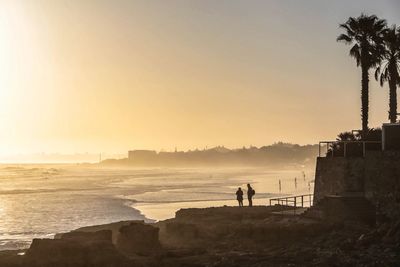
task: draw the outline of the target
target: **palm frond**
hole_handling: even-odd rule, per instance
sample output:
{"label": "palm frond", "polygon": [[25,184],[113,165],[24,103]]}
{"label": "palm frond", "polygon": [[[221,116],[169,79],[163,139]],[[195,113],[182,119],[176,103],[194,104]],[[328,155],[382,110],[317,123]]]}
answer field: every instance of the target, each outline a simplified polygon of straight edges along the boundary
{"label": "palm frond", "polygon": [[354,43],[349,52],[349,55],[355,59],[357,63],[357,66],[363,65],[368,68],[372,68],[380,65],[384,57],[385,46],[383,40],[384,32],[386,28],[387,22],[378,18],[376,15],[367,15],[362,13],[358,18],[351,17],[344,23],[338,26],[346,31],[337,37],[337,41],[342,42],[349,45]]}
{"label": "palm frond", "polygon": [[[380,57],[381,62],[375,73],[375,77],[376,79],[378,74],[379,80],[381,87],[386,82],[390,80],[395,80],[398,85],[399,79],[400,51],[400,29],[396,25],[392,25],[392,26],[382,30],[382,44],[377,45],[377,50],[375,51]],[[379,68],[379,74],[377,72]]]}
{"label": "palm frond", "polygon": [[358,44],[354,44],[352,48],[351,48],[349,52],[350,56],[356,59],[357,65],[358,67],[361,63],[361,55],[360,48]]}
{"label": "palm frond", "polygon": [[382,67],[378,66],[375,71],[375,72],[374,76],[376,81],[378,81],[380,75],[381,69],[381,68]]}
{"label": "palm frond", "polygon": [[383,73],[380,77],[380,86],[383,87],[385,80],[386,82],[385,76]]}
{"label": "palm frond", "polygon": [[339,28],[342,28],[346,30],[348,36],[350,36],[354,37],[356,35],[355,31],[351,28],[349,24],[343,23],[345,24],[339,24]]}
{"label": "palm frond", "polygon": [[351,44],[352,42],[352,38],[345,34],[340,34],[337,38],[336,40],[339,41],[341,41],[347,44]]}

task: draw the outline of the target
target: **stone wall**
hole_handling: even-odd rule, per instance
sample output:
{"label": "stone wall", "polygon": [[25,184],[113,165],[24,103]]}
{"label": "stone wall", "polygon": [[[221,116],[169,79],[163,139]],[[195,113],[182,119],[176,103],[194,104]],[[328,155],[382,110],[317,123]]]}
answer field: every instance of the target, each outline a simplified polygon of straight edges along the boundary
{"label": "stone wall", "polygon": [[361,194],[375,204],[379,212],[391,217],[400,215],[400,152],[376,151],[367,152],[366,157],[332,157],[321,157],[317,158],[314,194],[314,202],[317,202],[327,195],[338,195]]}
{"label": "stone wall", "polygon": [[361,192],[364,188],[363,182],[364,172],[364,158],[325,157],[318,157],[317,161],[315,178],[314,197],[314,201],[317,202],[326,195],[333,195],[351,192]]}

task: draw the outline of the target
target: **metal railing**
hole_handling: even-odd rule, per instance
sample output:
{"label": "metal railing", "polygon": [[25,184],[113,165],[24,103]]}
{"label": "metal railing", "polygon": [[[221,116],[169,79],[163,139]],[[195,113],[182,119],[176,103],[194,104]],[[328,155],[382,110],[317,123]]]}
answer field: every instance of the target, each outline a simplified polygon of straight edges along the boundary
{"label": "metal railing", "polygon": [[[351,145],[353,149],[355,148],[359,150],[360,154],[360,156],[365,157],[368,146],[372,147],[371,146],[379,144],[380,146],[380,150],[382,149],[381,144],[382,146],[382,141],[323,141],[319,142],[319,157],[321,157],[322,147],[326,145],[326,156],[337,157],[347,157],[349,153],[349,148]],[[341,146],[343,143],[343,149]],[[376,148],[372,150],[377,150]]]}
{"label": "metal railing", "polygon": [[285,206],[290,206],[296,208],[294,209],[298,208],[311,207],[313,204],[313,194],[307,194],[303,195],[291,196],[277,198],[273,198],[269,200],[270,206],[274,204]]}

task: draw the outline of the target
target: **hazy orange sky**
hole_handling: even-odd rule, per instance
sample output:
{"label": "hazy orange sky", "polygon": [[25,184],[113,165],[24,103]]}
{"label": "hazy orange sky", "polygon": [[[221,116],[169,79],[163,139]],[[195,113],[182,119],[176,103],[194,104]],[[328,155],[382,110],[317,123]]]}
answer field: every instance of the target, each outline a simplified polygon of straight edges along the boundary
{"label": "hazy orange sky", "polygon": [[[315,0],[237,1],[233,0],[217,1],[182,1],[84,0],[0,0],[0,154],[47,152],[124,152],[129,149],[187,149],[224,145],[228,147],[259,146],[281,141],[304,144],[315,143],[323,139],[334,139],[339,131],[360,128],[360,71],[348,54],[349,48],[335,40],[340,31],[337,25],[351,16],[358,16],[361,12],[374,13],[392,23],[400,24],[400,2],[395,0],[379,1],[374,0],[342,1]],[[388,89],[379,87],[371,77],[370,126],[378,126],[387,119]]]}

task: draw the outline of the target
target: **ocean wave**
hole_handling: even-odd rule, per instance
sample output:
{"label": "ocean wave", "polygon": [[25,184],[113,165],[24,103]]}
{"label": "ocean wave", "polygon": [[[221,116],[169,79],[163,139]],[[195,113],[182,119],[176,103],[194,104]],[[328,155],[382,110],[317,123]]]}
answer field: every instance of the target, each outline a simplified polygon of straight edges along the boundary
{"label": "ocean wave", "polygon": [[130,200],[123,199],[123,205],[131,207],[131,205],[133,205],[137,203],[138,203],[138,201],[134,199]]}
{"label": "ocean wave", "polygon": [[55,189],[18,189],[4,190],[0,190],[0,195],[9,195],[28,194],[35,194],[46,193],[65,192],[70,192],[91,191],[98,190],[100,189],[93,188],[89,188],[85,189],[79,188],[78,189],[74,188],[59,188]]}
{"label": "ocean wave", "polygon": [[0,233],[0,239],[3,240],[4,240],[4,237],[11,236],[51,236],[55,234],[53,233],[44,232],[38,231],[9,231],[11,232],[4,233]]}
{"label": "ocean wave", "polygon": [[9,166],[1,168],[0,167],[0,172],[5,172],[9,173],[20,174],[22,173],[26,175],[27,174],[38,174],[53,175],[57,175],[61,173],[62,171],[62,169],[56,168],[39,168],[37,167],[31,168],[16,166]]}

